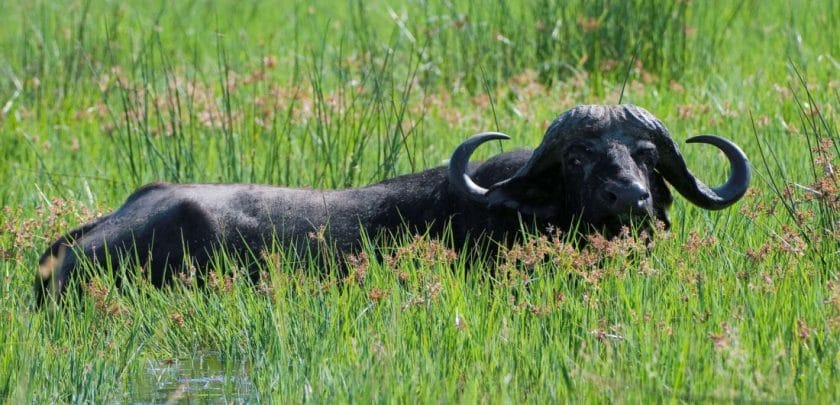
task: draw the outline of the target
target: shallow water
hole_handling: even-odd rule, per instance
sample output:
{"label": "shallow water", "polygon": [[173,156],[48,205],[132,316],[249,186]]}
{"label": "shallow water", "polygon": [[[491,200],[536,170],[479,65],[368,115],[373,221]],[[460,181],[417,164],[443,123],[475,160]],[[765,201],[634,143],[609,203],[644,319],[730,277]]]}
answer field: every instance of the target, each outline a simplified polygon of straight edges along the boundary
{"label": "shallow water", "polygon": [[161,361],[151,361],[147,363],[146,371],[135,384],[133,392],[129,396],[128,401],[137,404],[182,403],[241,403],[256,401],[254,387],[248,378],[243,364],[233,364],[224,361],[217,354],[203,354],[192,358]]}

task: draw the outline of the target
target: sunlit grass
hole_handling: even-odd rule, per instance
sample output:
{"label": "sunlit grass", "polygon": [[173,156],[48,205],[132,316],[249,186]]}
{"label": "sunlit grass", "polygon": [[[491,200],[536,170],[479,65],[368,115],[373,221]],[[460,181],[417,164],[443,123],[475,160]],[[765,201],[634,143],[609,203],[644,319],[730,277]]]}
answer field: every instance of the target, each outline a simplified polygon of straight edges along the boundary
{"label": "sunlit grass", "polygon": [[[6,3],[0,17],[0,173],[5,183],[0,195],[0,398],[10,402],[94,402],[160,399],[158,366],[212,356],[222,388],[213,398],[232,400],[348,402],[393,401],[449,402],[646,401],[778,401],[831,402],[840,397],[840,298],[837,197],[840,18],[838,3],[625,2],[535,3],[523,6],[494,3],[383,2],[319,3],[232,2],[118,3],[34,1]],[[549,121],[574,104],[621,101],[643,106],[667,123],[693,171],[711,185],[725,180],[726,162],[709,148],[682,144],[692,134],[715,133],[738,142],[751,158],[755,177],[750,191],[740,203],[719,213],[700,210],[676,196],[670,231],[616,242],[595,238],[584,248],[575,247],[562,235],[535,236],[485,262],[467,260],[469,252],[451,252],[444,242],[408,235],[351,258],[346,276],[285,260],[282,249],[262,253],[261,282],[252,285],[222,254],[202,289],[187,274],[166,290],[155,290],[140,278],[117,289],[113,274],[91,269],[77,296],[61,308],[33,311],[32,287],[38,255],[60,233],[118,206],[133,189],[149,181],[253,182],[305,187],[345,188],[444,164],[454,146],[476,131],[499,130],[513,135],[512,142],[479,150],[477,158],[538,143]],[[170,399],[209,395],[183,381],[161,391]]]}

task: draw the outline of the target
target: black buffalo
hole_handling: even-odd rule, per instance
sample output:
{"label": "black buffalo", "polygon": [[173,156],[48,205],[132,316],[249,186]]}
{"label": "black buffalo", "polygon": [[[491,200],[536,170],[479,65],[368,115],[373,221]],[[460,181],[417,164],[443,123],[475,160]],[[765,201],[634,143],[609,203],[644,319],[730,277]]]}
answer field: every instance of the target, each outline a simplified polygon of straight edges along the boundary
{"label": "black buffalo", "polygon": [[469,158],[476,147],[489,140],[509,138],[501,133],[481,133],[470,138],[455,149],[448,166],[390,179],[366,187],[342,190],[293,189],[251,184],[150,184],[139,189],[117,210],[69,232],[53,243],[41,257],[35,289],[39,304],[50,296],[61,297],[83,258],[116,268],[126,256],[147,269],[153,285],[163,285],[190,264],[200,269],[207,266],[219,247],[242,258],[253,257],[276,244],[300,257],[310,257],[327,243],[338,253],[350,253],[361,247],[362,234],[375,235],[405,231],[439,236],[448,228],[454,249],[481,239],[511,242],[524,226],[541,231],[551,226],[567,230],[570,226],[614,234],[627,224],[660,221],[669,227],[667,212],[672,200],[666,181],[694,205],[715,211],[733,204],[745,194],[751,177],[747,156],[732,142],[712,135],[693,137],[686,142],[708,143],[720,149],[728,158],[732,169],[728,181],[721,187],[709,188],[689,172],[685,162],[665,126],[647,111],[633,105],[603,106],[578,106],[563,113],[549,127],[537,150],[520,150],[497,155],[467,172]]}

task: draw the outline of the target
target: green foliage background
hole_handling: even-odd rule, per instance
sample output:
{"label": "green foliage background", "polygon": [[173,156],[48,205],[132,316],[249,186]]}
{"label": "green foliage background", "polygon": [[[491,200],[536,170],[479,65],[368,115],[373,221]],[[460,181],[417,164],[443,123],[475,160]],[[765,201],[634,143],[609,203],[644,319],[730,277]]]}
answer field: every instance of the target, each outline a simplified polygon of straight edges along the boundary
{"label": "green foliage background", "polygon": [[[572,1],[568,2],[328,1],[5,1],[0,7],[0,195],[4,209],[0,219],[0,398],[13,402],[63,402],[183,399],[340,402],[617,401],[836,401],[840,392],[840,282],[838,278],[838,112],[840,103],[840,1]],[[621,241],[580,252],[539,238],[499,259],[502,271],[472,266],[451,257],[436,242],[407,236],[388,263],[359,263],[350,279],[311,277],[283,260],[266,261],[267,281],[255,288],[233,277],[223,259],[213,289],[157,291],[141,283],[117,291],[108,275],[93,277],[81,300],[59,310],[33,311],[31,289],[38,255],[59,233],[118,206],[133,189],[150,181],[247,182],[326,188],[355,186],[444,164],[452,148],[474,132],[496,129],[513,135],[513,141],[481,150],[483,157],[517,147],[535,147],[551,119],[572,105],[620,102],[642,105],[664,121],[679,142],[698,133],[716,133],[739,143],[754,163],[753,190],[736,206],[716,213],[697,209],[677,196],[671,232],[657,235],[652,249]],[[213,390],[197,388],[196,378],[168,384],[158,365],[190,363],[205,356],[216,359]],[[710,147],[682,147],[692,170],[711,185],[725,180],[727,165]],[[535,251],[548,256],[526,268],[505,265],[535,257]]]}

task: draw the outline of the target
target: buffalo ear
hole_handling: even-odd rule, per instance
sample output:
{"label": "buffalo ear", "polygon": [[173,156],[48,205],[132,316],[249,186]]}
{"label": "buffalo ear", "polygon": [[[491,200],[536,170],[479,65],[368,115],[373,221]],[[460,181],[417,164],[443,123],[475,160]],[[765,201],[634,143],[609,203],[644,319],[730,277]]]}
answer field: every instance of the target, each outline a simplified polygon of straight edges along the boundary
{"label": "buffalo ear", "polygon": [[673,201],[673,197],[662,176],[657,173],[653,173],[650,177],[651,192],[654,204],[655,217],[664,224],[664,229],[669,229],[671,225],[668,213],[668,211]]}
{"label": "buffalo ear", "polygon": [[558,202],[562,201],[562,191],[557,184],[551,184],[547,181],[523,176],[515,176],[509,179],[491,186],[486,194],[490,208],[504,207],[515,210],[524,215],[532,215],[538,217],[555,217],[562,207],[558,206]]}

